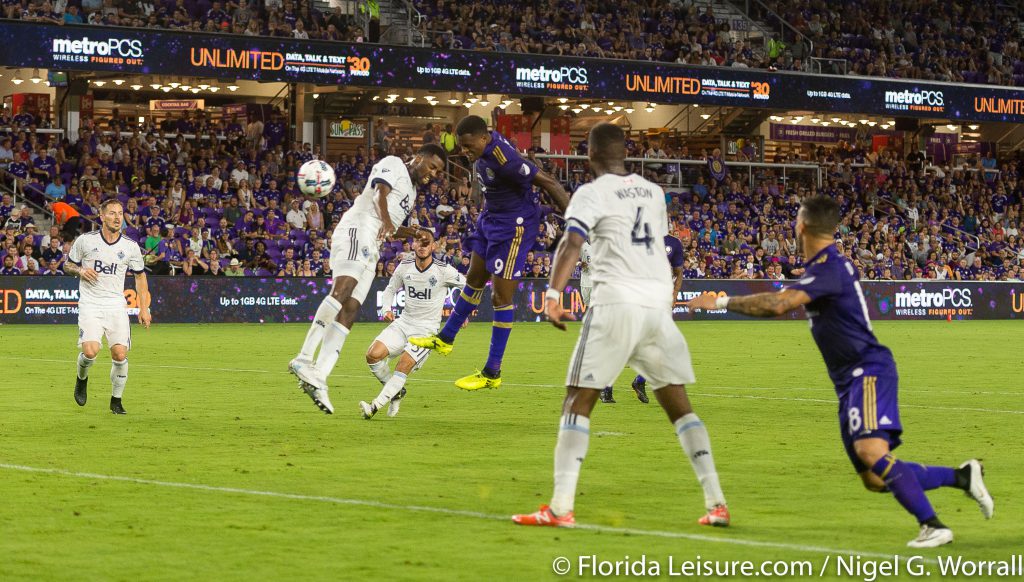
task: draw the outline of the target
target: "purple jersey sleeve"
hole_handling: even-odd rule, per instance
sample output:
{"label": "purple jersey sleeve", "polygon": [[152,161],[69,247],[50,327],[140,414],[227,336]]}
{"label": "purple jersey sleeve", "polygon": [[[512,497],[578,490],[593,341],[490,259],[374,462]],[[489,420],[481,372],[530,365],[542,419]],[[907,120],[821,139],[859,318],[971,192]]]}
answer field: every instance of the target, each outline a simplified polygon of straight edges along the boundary
{"label": "purple jersey sleeve", "polygon": [[531,162],[523,158],[514,147],[509,146],[504,143],[500,143],[495,146],[493,154],[495,158],[500,164],[498,173],[501,177],[522,187],[528,187],[532,182],[539,169]]}
{"label": "purple jersey sleeve", "polygon": [[669,262],[673,270],[682,268],[684,263],[684,251],[681,242],[670,234],[665,237],[665,245],[668,256]]}
{"label": "purple jersey sleeve", "polygon": [[801,290],[808,294],[812,301],[827,297],[835,296],[841,294],[842,280],[841,274],[835,270],[842,267],[838,263],[836,258],[822,255],[822,257],[814,261],[805,271],[801,278],[793,284],[787,285],[787,289]]}

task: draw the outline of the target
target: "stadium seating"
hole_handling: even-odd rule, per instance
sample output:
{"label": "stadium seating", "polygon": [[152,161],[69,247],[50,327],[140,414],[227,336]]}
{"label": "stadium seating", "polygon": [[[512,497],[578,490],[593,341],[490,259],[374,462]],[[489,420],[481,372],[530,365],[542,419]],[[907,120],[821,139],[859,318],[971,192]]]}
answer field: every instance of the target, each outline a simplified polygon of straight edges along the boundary
{"label": "stadium seating", "polygon": [[[329,275],[329,233],[364,185],[366,164],[376,161],[346,156],[336,164],[337,191],[319,201],[325,229],[309,231],[289,227],[285,211],[298,193],[290,179],[297,168],[299,143],[266,152],[247,152],[243,138],[226,138],[225,153],[218,159],[196,139],[175,139],[158,135],[151,151],[128,134],[112,136],[113,157],[96,154],[97,137],[103,130],[95,132],[86,131],[75,146],[51,140],[46,144],[71,186],[65,199],[87,216],[95,216],[102,192],[115,192],[126,205],[126,234],[165,260],[152,266],[155,272],[182,274],[181,262],[194,227],[210,230],[207,238],[193,243],[199,261],[207,261],[216,249],[222,266],[237,257],[251,276],[285,275],[290,250],[295,269],[318,248],[321,260],[310,268],[316,276]],[[1017,179],[1024,167],[1024,155],[1003,162],[997,171],[982,172],[981,160],[974,166],[956,169],[926,165],[921,161],[897,159],[887,152],[871,153],[850,147],[819,151],[813,161],[822,165],[827,179],[819,190],[841,199],[844,216],[840,241],[867,279],[943,278],[981,280],[1018,279],[1024,250],[1019,230],[1023,184]],[[814,191],[813,184],[784,183],[771,171],[756,176],[752,188],[745,179],[719,184],[705,176],[706,188],[684,183],[682,188],[670,188],[672,229],[687,249],[686,278],[780,278],[800,275],[792,235],[798,198]],[[461,245],[442,236],[451,224],[462,237],[472,230],[477,212],[465,181],[443,179],[421,191],[416,206],[422,210],[415,222],[433,228],[446,259],[464,271]],[[560,235],[561,221],[545,206],[546,230],[535,237],[533,263],[539,266],[538,276],[547,276],[550,263],[550,243]],[[228,209],[238,187],[227,178],[240,158],[257,186],[251,208]],[[201,161],[208,167],[221,163],[213,194],[191,185],[184,188],[177,202],[165,186],[177,179],[192,183]],[[12,205],[0,205],[0,224],[13,227],[0,233],[0,255],[23,240],[22,222]],[[585,162],[572,162],[568,172],[560,172],[552,160],[540,155],[538,163],[560,176],[569,190],[590,179]],[[384,244],[378,271],[384,277],[408,248],[399,241]],[[447,194],[456,211],[447,217],[436,214],[441,192]],[[678,182],[667,162],[659,174],[635,167],[653,179]],[[15,134],[12,148],[29,164],[34,163],[23,147],[27,135]],[[151,164],[158,168],[157,179],[140,180]],[[285,186],[278,192],[265,190],[272,178]],[[220,218],[235,218],[234,224],[226,223],[226,236],[222,237]],[[684,157],[685,150],[669,148],[668,157]],[[265,254],[250,248],[259,240],[266,244]],[[217,126],[200,120],[204,130],[217,132]],[[184,208],[187,199],[198,203],[194,212]],[[391,147],[404,152],[409,145],[396,141]],[[634,154],[649,148],[643,142],[634,145]],[[151,216],[153,203],[162,208],[158,217]],[[224,195],[217,181],[230,181]],[[152,236],[153,225],[163,232],[161,237]],[[272,208],[277,217],[266,222]]]}

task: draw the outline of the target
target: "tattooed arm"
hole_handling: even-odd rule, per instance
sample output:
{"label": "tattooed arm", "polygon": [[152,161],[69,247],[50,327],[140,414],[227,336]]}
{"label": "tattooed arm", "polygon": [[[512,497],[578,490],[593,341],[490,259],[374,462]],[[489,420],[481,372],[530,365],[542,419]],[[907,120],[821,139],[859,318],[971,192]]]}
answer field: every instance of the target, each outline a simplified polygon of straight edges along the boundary
{"label": "tattooed arm", "polygon": [[703,294],[685,304],[692,309],[703,309],[708,310],[725,308],[729,311],[755,317],[774,317],[782,315],[808,303],[812,300],[807,293],[801,290],[793,289],[788,289],[778,292],[763,293],[734,297],[722,298],[725,305],[717,303],[720,298],[712,294]]}

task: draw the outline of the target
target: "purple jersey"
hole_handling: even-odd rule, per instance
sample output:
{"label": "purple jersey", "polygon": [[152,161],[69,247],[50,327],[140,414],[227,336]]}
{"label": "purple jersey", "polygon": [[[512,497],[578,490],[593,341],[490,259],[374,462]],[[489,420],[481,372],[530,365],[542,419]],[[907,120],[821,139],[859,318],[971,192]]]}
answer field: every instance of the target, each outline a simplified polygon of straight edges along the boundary
{"label": "purple jersey", "polygon": [[683,267],[684,261],[684,250],[680,241],[672,235],[666,235],[664,239],[668,259],[673,271]]}
{"label": "purple jersey", "polygon": [[867,364],[890,367],[895,373],[895,364],[890,350],[879,343],[873,333],[857,269],[831,244],[810,260],[802,279],[786,288],[802,290],[810,296],[811,302],[806,305],[807,316],[810,321],[812,334],[821,352],[836,390],[841,393],[859,369]]}
{"label": "purple jersey", "polygon": [[491,132],[491,141],[485,148],[483,154],[475,163],[475,170],[482,187],[487,209],[492,215],[517,214],[522,215],[526,214],[533,215],[539,210],[532,194],[532,182],[538,170],[534,164],[522,158],[516,149],[497,132]]}

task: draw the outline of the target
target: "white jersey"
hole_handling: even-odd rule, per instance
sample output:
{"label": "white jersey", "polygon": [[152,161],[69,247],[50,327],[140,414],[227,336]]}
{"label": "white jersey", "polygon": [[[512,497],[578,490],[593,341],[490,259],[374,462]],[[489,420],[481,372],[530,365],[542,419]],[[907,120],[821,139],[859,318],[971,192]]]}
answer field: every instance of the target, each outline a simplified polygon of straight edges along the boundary
{"label": "white jersey", "polygon": [[387,156],[373,166],[362,193],[354,200],[353,205],[343,216],[340,224],[348,227],[365,226],[375,234],[382,227],[382,218],[379,213],[378,196],[375,187],[377,183],[384,183],[392,189],[387,196],[388,213],[395,228],[401,226],[409,215],[416,197],[416,188],[412,181],[406,164],[397,156]]}
{"label": "white jersey", "polygon": [[572,197],[565,215],[568,230],[573,230],[585,236],[592,246],[591,275],[593,279],[592,305],[628,303],[650,306],[667,306],[672,293],[672,273],[664,248],[664,238],[667,233],[667,212],[664,192],[661,187],[635,174],[625,176],[606,174],[580,187]]}
{"label": "white jersey", "polygon": [[592,245],[588,242],[584,242],[580,251],[581,270],[580,277],[580,287],[593,287],[592,254]]}
{"label": "white jersey", "polygon": [[129,269],[134,273],[144,272],[144,264],[141,251],[137,243],[124,236],[120,236],[114,243],[108,243],[103,237],[100,231],[93,231],[76,238],[68,255],[68,260],[81,267],[95,270],[99,276],[98,282],[93,283],[80,278],[79,305],[80,310],[126,307],[126,300],[124,294],[126,273]]}
{"label": "white jersey", "polygon": [[396,269],[383,293],[382,302],[384,310],[390,310],[399,289],[405,289],[405,304],[400,320],[409,325],[428,328],[436,332],[440,325],[443,307],[448,288],[465,286],[466,282],[465,277],[449,264],[443,263],[435,259],[425,270],[420,271],[414,258],[410,257],[402,261]]}

